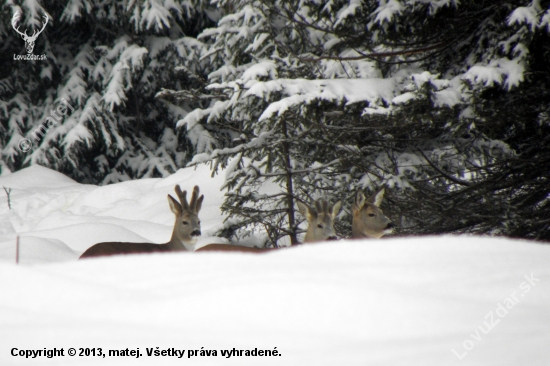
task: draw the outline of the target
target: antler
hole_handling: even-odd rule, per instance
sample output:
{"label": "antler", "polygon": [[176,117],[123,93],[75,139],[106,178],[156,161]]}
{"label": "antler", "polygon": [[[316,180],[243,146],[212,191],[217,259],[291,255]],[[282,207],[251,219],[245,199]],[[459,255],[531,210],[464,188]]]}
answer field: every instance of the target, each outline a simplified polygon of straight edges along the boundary
{"label": "antler", "polygon": [[319,199],[320,200],[315,200],[314,203],[315,209],[317,214],[323,213],[323,206],[322,208],[323,201]]}
{"label": "antler", "polygon": [[195,211],[195,207],[199,191],[199,187],[197,186],[195,186],[193,190],[191,199],[189,205],[191,210],[194,211]]}
{"label": "antler", "polygon": [[34,38],[38,37],[38,35],[42,33],[42,32],[45,28],[48,22],[49,18],[46,13],[45,15],[44,13],[45,22],[41,30],[36,33],[36,29],[33,33],[33,36],[30,38]]}
{"label": "antler", "polygon": [[329,203],[327,200],[319,199],[314,202],[315,206],[316,209],[318,213],[322,213],[327,214],[329,213]]}
{"label": "antler", "polygon": [[15,28],[21,16],[21,15],[18,10],[14,15],[12,19],[12,26],[14,30],[24,38],[29,36],[25,33],[20,32],[18,28],[20,27]]}
{"label": "antler", "polygon": [[16,29],[16,26],[21,17],[21,15],[19,11],[17,11],[14,15],[12,19],[12,26],[15,31],[22,36],[25,41],[29,40],[30,41],[34,41],[42,32],[45,28],[49,20],[48,14],[44,14],[45,22],[43,25],[42,29],[39,30],[41,31],[34,30],[33,34],[32,36],[28,36],[25,29],[25,34],[18,30],[19,26],[18,25]]}
{"label": "antler", "polygon": [[179,185],[176,184],[175,191],[179,198],[181,203],[182,208],[185,210],[189,210],[196,213],[200,210],[204,196],[204,195],[199,196],[199,187],[197,186],[194,187],[191,199],[189,204],[186,197],[188,191],[182,191]]}
{"label": "antler", "polygon": [[182,191],[179,185],[176,185],[175,187],[175,191],[179,199],[183,209],[186,210],[190,209],[189,208],[189,205],[186,197],[187,191]]}
{"label": "antler", "polygon": [[193,192],[191,200],[189,204],[191,210],[196,213],[200,210],[204,196],[205,195],[203,195],[199,197],[199,187],[195,186],[193,190]]}

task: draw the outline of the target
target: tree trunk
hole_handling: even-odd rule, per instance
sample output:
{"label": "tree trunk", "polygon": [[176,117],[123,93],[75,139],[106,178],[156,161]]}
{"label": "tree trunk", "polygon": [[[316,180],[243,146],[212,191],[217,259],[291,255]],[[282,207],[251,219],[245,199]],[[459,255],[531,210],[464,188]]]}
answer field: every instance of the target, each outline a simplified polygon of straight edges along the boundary
{"label": "tree trunk", "polygon": [[281,122],[282,133],[285,140],[282,144],[283,150],[283,155],[286,174],[287,205],[288,218],[289,226],[291,232],[290,235],[291,245],[299,244],[298,243],[295,224],[293,196],[292,168],[291,166],[289,148],[287,140],[288,139],[287,126],[286,121],[283,119]]}

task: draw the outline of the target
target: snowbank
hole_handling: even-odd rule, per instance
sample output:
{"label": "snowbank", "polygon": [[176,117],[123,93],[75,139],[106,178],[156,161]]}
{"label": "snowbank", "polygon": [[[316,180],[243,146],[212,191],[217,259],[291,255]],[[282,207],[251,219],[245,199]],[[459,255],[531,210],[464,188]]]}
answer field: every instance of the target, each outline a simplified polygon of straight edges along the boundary
{"label": "snowbank", "polygon": [[[222,223],[223,219],[219,209],[223,194],[220,189],[224,177],[217,176],[211,179],[209,169],[205,165],[194,168],[182,169],[172,176],[162,179],[146,179],[124,182],[101,187],[79,184],[59,173],[40,166],[33,166],[15,173],[0,177],[0,185],[11,189],[10,198],[12,210],[8,209],[5,194],[0,201],[0,260],[13,262],[15,257],[15,236],[20,235],[20,262],[26,264],[76,259],[84,251],[93,244],[104,241],[148,242],[161,243],[169,241],[175,217],[168,207],[167,194],[174,194],[174,187],[177,183],[184,189],[190,190],[198,184],[205,199],[201,212],[203,237],[199,243],[221,241],[210,236]],[[58,251],[60,256],[51,255],[52,251]]]}
{"label": "snowbank", "polygon": [[[44,168],[35,167],[0,178],[0,184],[12,187],[12,210],[0,206],[0,365],[355,365],[547,365],[550,358],[550,266],[550,246],[528,242],[480,237],[442,237],[331,242],[290,248],[259,255],[236,253],[175,253],[127,256],[75,261],[81,251],[96,240],[119,240],[144,239],[156,242],[168,241],[173,219],[165,201],[176,182],[187,188],[199,182],[206,199],[201,221],[208,230],[221,223],[219,178],[210,178],[206,168],[184,169],[169,178],[127,182],[104,187],[80,185]],[[8,247],[17,232],[22,238],[22,265],[16,266]],[[63,349],[64,356],[24,358],[25,351]],[[139,348],[140,358],[108,355],[110,350],[129,352]],[[245,356],[245,350],[277,351],[278,356]],[[169,353],[185,351],[183,357],[146,355],[157,350]],[[232,349],[243,350],[242,356],[220,354]],[[70,347],[76,349],[77,356],[68,356]],[[35,180],[28,185],[17,177]],[[96,356],[78,356],[87,352]]]}

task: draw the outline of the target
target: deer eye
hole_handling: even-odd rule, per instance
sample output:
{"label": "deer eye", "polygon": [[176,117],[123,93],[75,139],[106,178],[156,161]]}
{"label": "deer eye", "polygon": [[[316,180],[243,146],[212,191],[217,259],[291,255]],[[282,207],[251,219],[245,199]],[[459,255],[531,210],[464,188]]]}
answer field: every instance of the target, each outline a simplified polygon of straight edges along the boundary
{"label": "deer eye", "polygon": [[188,225],[189,223],[186,221],[182,221],[183,226],[184,225]]}
{"label": "deer eye", "polygon": [[369,217],[375,217],[376,215],[372,213],[368,214]]}
{"label": "deer eye", "polygon": [[316,226],[321,229],[323,228],[323,225],[319,224]]}

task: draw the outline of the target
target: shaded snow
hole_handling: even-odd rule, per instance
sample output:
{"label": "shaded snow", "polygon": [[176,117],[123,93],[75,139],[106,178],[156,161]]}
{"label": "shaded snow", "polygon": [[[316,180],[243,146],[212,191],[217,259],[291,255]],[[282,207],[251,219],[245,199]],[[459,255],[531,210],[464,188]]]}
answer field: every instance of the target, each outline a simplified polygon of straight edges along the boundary
{"label": "shaded snow", "polygon": [[533,6],[527,7],[519,7],[514,10],[510,15],[507,21],[507,25],[520,24],[528,24],[533,32],[536,28],[538,23],[537,9],[539,11],[541,10]]}
{"label": "shaded snow", "polygon": [[391,23],[394,17],[400,15],[404,9],[404,5],[400,1],[396,0],[390,0],[386,1],[382,1],[380,6],[375,10],[374,14],[376,14],[375,22],[381,24],[385,22]]}
{"label": "shaded snow", "polygon": [[504,85],[510,90],[524,80],[525,66],[523,61],[519,59],[510,60],[506,58],[502,58],[497,60],[493,60],[487,65],[477,65],[473,66],[464,74],[463,78],[475,84],[482,84],[486,86],[492,86],[496,84],[502,84],[505,78]]}
{"label": "shaded snow", "polygon": [[174,220],[174,216],[168,207],[167,194],[175,195],[174,186],[179,183],[183,190],[191,191],[195,184],[199,184],[205,199],[201,213],[203,238],[197,245],[209,240],[212,242],[221,240],[208,237],[208,233],[216,231],[222,224],[222,217],[219,209],[222,193],[219,189],[223,181],[223,177],[210,178],[210,172],[207,166],[184,169],[169,177],[162,179],[143,179],[104,186],[82,185],[59,173],[43,167],[35,165],[15,173],[0,177],[0,185],[12,189],[10,196],[13,210],[9,210],[3,201],[0,205],[0,259],[13,261],[15,249],[15,237],[19,234],[22,250],[21,263],[44,262],[36,255],[25,257],[27,237],[32,237],[33,249],[42,239],[44,248],[48,247],[52,240],[64,244],[74,252],[71,258],[63,255],[63,259],[75,259],[90,246],[98,242],[107,241],[145,242],[164,243],[170,239]]}
{"label": "shaded snow", "polygon": [[261,77],[265,77],[269,76],[271,79],[275,79],[277,76],[277,71],[276,67],[275,62],[268,60],[267,61],[263,61],[253,65],[248,68],[243,74],[241,78],[243,82],[247,82],[251,80],[255,80]]}

